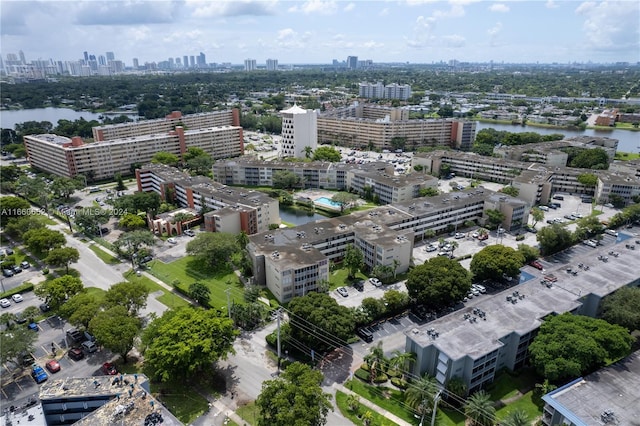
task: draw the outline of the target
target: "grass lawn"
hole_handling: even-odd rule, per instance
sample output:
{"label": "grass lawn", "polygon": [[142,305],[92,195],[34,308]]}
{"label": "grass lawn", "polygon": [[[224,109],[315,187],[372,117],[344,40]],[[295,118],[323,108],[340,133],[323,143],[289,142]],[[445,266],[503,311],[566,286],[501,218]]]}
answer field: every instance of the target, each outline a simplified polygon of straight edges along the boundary
{"label": "grass lawn", "polygon": [[615,155],[615,159],[618,160],[626,161],[640,159],[640,153],[632,153],[617,151]]}
{"label": "grass lawn", "polygon": [[[330,273],[329,281],[330,283],[330,290],[333,290],[341,286],[350,286],[351,282],[347,279],[348,275],[348,270],[345,268],[339,268]],[[361,272],[356,273],[356,279],[366,280],[368,278]]]}
{"label": "grass lawn", "polygon": [[[354,412],[350,410],[347,404],[348,395],[340,391],[336,391],[336,404],[342,415],[358,426],[363,425],[362,420]],[[397,424],[392,421],[363,405],[362,404],[356,412],[361,415],[369,410],[372,415],[372,420],[370,424],[372,426],[392,426]]]}
{"label": "grass lawn", "polygon": [[193,256],[186,256],[173,262],[166,264],[157,260],[149,262],[150,270],[153,275],[171,286],[176,281],[181,289],[187,291],[190,284],[195,282],[199,282],[207,286],[210,291],[210,303],[211,307],[220,309],[227,306],[227,295],[225,291],[229,286],[231,288],[230,295],[232,301],[236,303],[244,303],[244,286],[240,283],[238,278],[232,270],[228,269],[222,271],[212,272],[207,271],[197,262]]}
{"label": "grass lawn", "polygon": [[501,408],[496,410],[496,415],[498,419],[503,419],[511,412],[517,409],[522,410],[527,413],[529,420],[532,421],[538,417],[542,416],[542,408],[535,404],[534,391],[530,391],[525,394],[519,399]]}
{"label": "grass lawn", "polygon": [[[208,401],[202,396],[192,390],[190,385],[185,383],[155,383],[151,382],[151,391],[182,423],[189,424],[209,409]],[[160,391],[160,396],[155,393]]]}
{"label": "grass lawn", "polygon": [[87,294],[93,295],[96,299],[100,301],[104,298],[106,291],[102,289],[94,287],[85,287]]}
{"label": "grass lawn", "polygon": [[250,424],[257,424],[256,420],[258,416],[258,408],[255,404],[255,401],[253,401],[241,406],[236,410],[236,414],[244,420]]}
{"label": "grass lawn", "polygon": [[505,372],[497,374],[496,378],[492,384],[488,386],[487,390],[489,393],[491,400],[497,401],[515,396],[520,392],[522,395],[535,387],[535,385],[539,380],[534,371],[530,369],[525,369],[520,371],[516,374]]}
{"label": "grass lawn", "polygon": [[163,291],[162,295],[156,298],[159,301],[170,308],[180,307],[189,305],[189,303],[177,295],[170,292],[152,280],[144,276],[139,277],[131,270],[124,274],[124,275],[127,280],[134,283],[139,283],[145,286],[149,291],[151,293],[158,291]]}
{"label": "grass lawn", "polygon": [[404,402],[404,395],[401,391],[381,386],[375,386],[367,384],[358,379],[352,379],[345,383],[345,386],[362,397],[372,402],[378,406],[392,413],[402,419],[412,424],[416,422],[414,416],[414,412],[407,407]]}
{"label": "grass lawn", "polygon": [[441,409],[439,405],[436,424],[442,426],[465,426],[465,416],[462,414],[464,409],[462,407],[457,409],[460,411],[457,411],[451,408],[442,408]]}
{"label": "grass lawn", "polygon": [[95,244],[92,244],[88,247],[105,263],[111,265],[118,264],[120,263],[119,259],[116,258],[102,250],[99,246]]}

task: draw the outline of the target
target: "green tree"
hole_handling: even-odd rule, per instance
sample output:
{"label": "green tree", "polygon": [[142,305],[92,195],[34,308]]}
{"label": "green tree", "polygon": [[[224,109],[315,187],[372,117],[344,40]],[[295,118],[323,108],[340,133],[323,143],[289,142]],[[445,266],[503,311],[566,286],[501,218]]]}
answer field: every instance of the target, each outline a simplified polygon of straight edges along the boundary
{"label": "green tree", "polygon": [[120,227],[126,231],[130,231],[136,229],[145,227],[146,223],[144,219],[138,215],[130,213],[127,213],[121,217],[118,223]]}
{"label": "green tree", "polygon": [[574,232],[574,241],[584,240],[585,239],[600,234],[604,231],[604,225],[600,221],[597,216],[586,216],[578,220],[576,228]]}
{"label": "green tree", "polygon": [[366,363],[369,370],[369,377],[371,383],[375,383],[376,379],[381,375],[385,373],[387,366],[388,360],[385,355],[382,346],[382,341],[378,341],[378,343],[369,349],[369,354],[364,356],[364,362]]}
{"label": "green tree", "polygon": [[152,163],[163,164],[171,166],[177,166],[179,162],[179,157],[172,153],[160,151],[153,156],[151,161]]}
{"label": "green tree", "polygon": [[106,310],[98,312],[94,318],[89,322],[89,329],[100,343],[106,348],[120,355],[125,364],[127,361],[127,355],[134,346],[135,340],[142,328],[140,319],[130,316],[126,306],[114,306]]}
{"label": "green tree", "polygon": [[199,234],[187,244],[186,249],[187,253],[196,257],[197,261],[202,263],[214,269],[219,269],[227,265],[232,254],[238,252],[239,248],[237,240],[232,234],[217,232],[213,233],[207,232]]}
{"label": "green tree", "polygon": [[515,277],[519,275],[520,269],[525,263],[522,254],[510,247],[502,245],[493,245],[485,247],[473,256],[470,266],[470,270],[474,277],[474,280],[479,281],[492,278],[498,278],[504,275],[511,277]]}
{"label": "green tree", "polygon": [[397,313],[403,310],[408,306],[409,302],[409,296],[404,292],[392,289],[385,292],[383,296],[383,301],[386,307],[386,312],[389,314]]}
{"label": "green tree", "polygon": [[392,357],[388,359],[388,370],[392,372],[401,377],[404,377],[405,372],[410,370],[409,365],[410,362],[415,361],[416,357],[416,354],[409,352],[404,352],[397,350],[392,352]]}
{"label": "green tree", "polygon": [[303,150],[304,154],[305,154],[305,158],[310,159],[312,156],[313,152],[313,148],[309,146],[305,146]]}
{"label": "green tree", "polygon": [[327,294],[313,292],[304,296],[295,298],[289,303],[291,336],[309,347],[315,348],[317,353],[321,353],[325,351],[340,346],[339,341],[346,341],[353,336],[355,326],[352,314],[348,307],[339,305],[337,301]]}
{"label": "green tree", "polygon": [[354,394],[349,394],[347,397],[346,401],[347,405],[348,406],[350,411],[356,413],[359,411],[360,405],[360,399],[358,395]]}
{"label": "green tree", "polygon": [[149,230],[134,230],[126,233],[122,233],[114,243],[115,248],[117,253],[130,259],[132,263],[132,267],[135,268],[135,259],[142,246],[143,247],[152,247],[154,243],[154,236]]}
{"label": "green tree", "polygon": [[501,189],[500,188],[500,192],[513,197],[517,197],[519,194],[519,189],[515,187],[508,185],[510,186],[506,186]]}
{"label": "green tree", "polygon": [[533,207],[530,212],[530,216],[532,217],[532,222],[533,220],[532,226],[535,227],[537,223],[543,220],[544,218],[544,211],[537,207]]}
{"label": "green tree", "polygon": [[35,287],[34,292],[37,296],[45,300],[46,303],[55,311],[68,299],[79,293],[84,292],[84,287],[80,279],[69,275],[65,275],[49,281],[45,281]]}
{"label": "green tree", "polygon": [[313,156],[313,160],[317,161],[340,162],[341,160],[341,155],[340,151],[332,147],[324,146],[320,146],[322,147],[317,148]]}
{"label": "green tree", "polygon": [[351,244],[349,244],[346,249],[345,254],[343,261],[343,266],[348,269],[348,278],[353,279],[356,274],[364,265],[364,256],[361,250]]}
{"label": "green tree", "polygon": [[540,257],[540,251],[535,247],[530,246],[526,244],[518,244],[517,251],[523,256],[525,264],[526,263],[532,262]]}
{"label": "green tree", "polygon": [[17,364],[21,364],[21,357],[25,354],[34,352],[35,344],[39,334],[33,332],[26,327],[15,327],[10,329],[6,329],[0,332],[0,340],[2,343],[0,346],[0,360],[3,364],[9,361],[16,361]]}
{"label": "green tree", "polygon": [[419,189],[419,193],[420,197],[430,197],[439,195],[441,193],[435,188],[431,187],[427,187],[425,188],[421,188]]}
{"label": "green tree", "polygon": [[567,313],[547,318],[542,324],[539,332],[529,347],[531,362],[539,374],[553,382],[558,382],[577,377],[591,372],[605,365],[606,361],[619,359],[629,353],[633,339],[625,328],[618,325],[613,325],[603,320],[589,317]]}
{"label": "green tree", "polygon": [[592,149],[578,149],[579,152],[572,158],[571,152],[569,156],[569,163],[570,167],[590,169],[597,169],[604,170],[608,168],[609,159],[605,150],[601,148],[594,148]]}
{"label": "green tree", "polygon": [[78,293],[71,297],[64,303],[60,307],[59,312],[61,316],[67,318],[68,322],[76,326],[81,326],[88,329],[90,321],[94,318],[101,308],[101,303],[94,294],[84,292],[82,293]]}
{"label": "green tree", "polygon": [[209,155],[204,149],[197,147],[189,147],[183,156],[183,160],[186,162],[195,158],[209,156]]}
{"label": "green tree", "polygon": [[573,236],[571,232],[561,225],[556,223],[545,227],[538,231],[536,235],[536,238],[539,243],[540,249],[543,254],[546,255],[554,254],[571,246],[574,242]]}
{"label": "green tree", "polygon": [[196,302],[202,306],[207,306],[209,302],[210,296],[210,291],[208,287],[204,284],[199,282],[194,282],[189,285],[189,294]]}
{"label": "green tree", "polygon": [[13,196],[2,197],[2,205],[0,209],[0,215],[1,223],[3,226],[11,219],[28,216],[30,212],[31,206],[29,202],[21,198]]}
{"label": "green tree", "polygon": [[335,203],[340,205],[341,212],[344,212],[346,206],[350,205],[356,201],[360,198],[355,194],[353,194],[346,192],[339,192],[332,196],[331,200]]}
{"label": "green tree", "polygon": [[480,390],[469,397],[464,408],[466,417],[470,420],[473,426],[490,426],[494,425],[496,420],[495,413],[495,409],[489,395],[484,390]]}
{"label": "green tree", "polygon": [[237,243],[240,248],[240,249],[244,250],[249,242],[249,238],[246,232],[243,229],[237,236]]}
{"label": "green tree", "polygon": [[516,409],[509,412],[508,414],[500,423],[501,426],[531,426],[531,420],[528,415],[526,411],[522,409]]}
{"label": "green tree", "polygon": [[207,176],[211,171],[213,164],[213,158],[209,155],[203,155],[191,159],[186,162],[186,165],[188,169],[197,175]]}
{"label": "green tree", "polygon": [[630,331],[640,330],[640,288],[636,287],[623,287],[603,299],[602,307],[602,318],[610,323],[620,325]]}
{"label": "green tree", "polygon": [[468,271],[457,262],[444,256],[437,256],[414,268],[410,271],[406,283],[409,295],[414,300],[418,303],[433,308],[440,308],[454,303],[462,299],[469,291],[471,287],[471,277]]}
{"label": "green tree", "polygon": [[299,362],[294,362],[286,368],[284,372],[277,378],[263,382],[261,392],[256,401],[259,412],[257,420],[257,426],[320,426],[326,424],[326,417],[331,407],[331,395],[322,391],[321,385],[323,377],[321,372]]}
{"label": "green tree", "polygon": [[435,396],[439,390],[438,384],[434,377],[425,374],[425,375],[412,382],[405,392],[405,402],[419,414],[424,416],[432,412]]}
{"label": "green tree", "polygon": [[32,229],[41,229],[46,227],[45,221],[45,217],[41,215],[31,215],[29,216],[22,216],[10,219],[4,226],[5,233],[13,237],[13,238],[22,239],[24,233]]}
{"label": "green tree", "polygon": [[80,189],[83,187],[75,180],[70,178],[64,177],[56,177],[51,184],[50,190],[55,196],[68,200],[73,193],[76,189]]}
{"label": "green tree", "polygon": [[65,267],[65,273],[68,274],[69,272],[69,264],[78,262],[80,256],[78,250],[74,248],[70,247],[58,247],[60,248],[55,248],[49,251],[48,255],[45,259],[45,263],[53,267]]}
{"label": "green tree", "polygon": [[501,225],[505,219],[505,215],[501,212],[499,210],[493,209],[486,209],[485,213],[488,219],[490,226],[494,229]]}
{"label": "green tree", "polygon": [[100,235],[100,226],[108,222],[110,215],[108,211],[97,208],[84,208],[76,211],[74,219],[76,225],[80,227],[86,235]]}
{"label": "green tree", "polygon": [[153,377],[164,382],[177,379],[191,378],[196,374],[206,371],[210,371],[211,364],[221,359],[225,359],[228,354],[233,352],[233,342],[239,333],[233,326],[232,320],[214,310],[205,310],[201,308],[184,307],[166,311],[162,316],[152,321],[143,332],[142,339],[145,362],[153,372]]}
{"label": "green tree", "polygon": [[293,189],[299,187],[301,181],[299,176],[292,172],[288,170],[280,170],[272,173],[272,182],[274,188],[285,189]]}
{"label": "green tree", "polygon": [[385,312],[385,307],[383,301],[376,298],[371,297],[367,297],[362,300],[361,305],[362,310],[367,316],[370,321],[374,320],[381,317]]}
{"label": "green tree", "polygon": [[66,242],[66,238],[61,232],[45,228],[41,228],[28,231],[23,234],[23,240],[30,250],[39,253],[46,254],[49,250],[63,246]]}
{"label": "green tree", "polygon": [[468,390],[466,382],[459,376],[455,376],[450,378],[447,382],[445,386],[446,390],[445,396],[445,400],[450,406],[455,407],[460,406],[460,401],[465,400]]}
{"label": "green tree", "polygon": [[128,281],[124,281],[112,285],[104,296],[104,303],[107,308],[110,308],[116,306],[124,306],[129,314],[130,315],[136,317],[140,311],[146,307],[149,291],[147,287],[138,283]]}
{"label": "green tree", "polygon": [[598,179],[597,175],[590,173],[584,173],[579,175],[578,174],[577,180],[578,182],[587,187],[592,188],[596,186],[598,181]]}

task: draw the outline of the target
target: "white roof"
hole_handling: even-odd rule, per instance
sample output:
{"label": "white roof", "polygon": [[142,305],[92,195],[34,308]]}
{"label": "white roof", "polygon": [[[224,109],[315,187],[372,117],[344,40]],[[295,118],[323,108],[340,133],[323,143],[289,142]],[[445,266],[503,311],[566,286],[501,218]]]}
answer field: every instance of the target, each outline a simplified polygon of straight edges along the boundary
{"label": "white roof", "polygon": [[296,114],[302,114],[307,113],[307,110],[303,109],[295,104],[293,106],[285,110],[280,111],[283,113]]}

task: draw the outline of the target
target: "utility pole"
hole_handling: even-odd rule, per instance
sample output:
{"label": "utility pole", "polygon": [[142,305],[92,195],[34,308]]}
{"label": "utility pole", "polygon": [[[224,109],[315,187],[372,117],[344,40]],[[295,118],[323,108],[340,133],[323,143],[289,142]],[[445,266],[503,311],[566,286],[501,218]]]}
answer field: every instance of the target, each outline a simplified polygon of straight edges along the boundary
{"label": "utility pole", "polygon": [[281,311],[277,311],[277,345],[278,371],[278,375],[280,372],[281,352],[281,346],[280,331],[280,327]]}
{"label": "utility pole", "polygon": [[232,290],[228,287],[225,291],[227,298],[227,303],[228,317],[231,318],[231,311],[230,294],[230,290]]}
{"label": "utility pole", "polygon": [[442,390],[441,390],[435,395],[434,400],[434,405],[433,409],[431,422],[431,426],[433,426],[435,425],[436,413],[438,403],[440,399],[440,396],[442,392]]}

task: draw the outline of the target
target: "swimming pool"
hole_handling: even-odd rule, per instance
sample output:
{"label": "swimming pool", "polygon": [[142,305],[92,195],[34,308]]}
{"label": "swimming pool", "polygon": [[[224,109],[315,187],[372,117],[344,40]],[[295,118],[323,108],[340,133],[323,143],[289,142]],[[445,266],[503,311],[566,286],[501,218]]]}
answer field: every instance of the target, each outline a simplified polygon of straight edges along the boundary
{"label": "swimming pool", "polygon": [[340,209],[341,205],[340,204],[333,201],[327,197],[320,197],[316,199],[315,198],[314,203],[327,207],[334,209]]}

